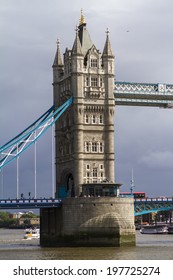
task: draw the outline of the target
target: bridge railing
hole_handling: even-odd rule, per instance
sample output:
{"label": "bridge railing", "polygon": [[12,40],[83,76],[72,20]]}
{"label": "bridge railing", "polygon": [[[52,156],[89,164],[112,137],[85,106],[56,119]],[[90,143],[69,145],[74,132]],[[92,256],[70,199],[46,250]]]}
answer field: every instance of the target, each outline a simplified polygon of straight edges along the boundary
{"label": "bridge railing", "polygon": [[55,199],[45,198],[35,199],[31,199],[27,198],[29,199],[0,199],[0,204],[13,204],[17,203],[15,204],[22,203],[22,204],[29,203],[55,203],[53,202],[57,203],[60,203],[61,201],[61,199]]}
{"label": "bridge railing", "polygon": [[50,199],[45,198],[41,199],[0,199],[0,209],[32,209],[49,208],[59,208],[62,206],[62,202],[61,199]]}
{"label": "bridge railing", "polygon": [[167,84],[156,84],[140,83],[120,82],[116,81],[115,84],[114,90],[115,100],[115,104],[118,105],[142,106],[162,107],[163,108],[172,108],[173,104],[173,85]]}
{"label": "bridge railing", "polygon": [[135,198],[134,201],[137,202],[169,202],[167,201],[172,202],[173,202],[173,197],[169,197],[161,198],[157,197],[159,198]]}

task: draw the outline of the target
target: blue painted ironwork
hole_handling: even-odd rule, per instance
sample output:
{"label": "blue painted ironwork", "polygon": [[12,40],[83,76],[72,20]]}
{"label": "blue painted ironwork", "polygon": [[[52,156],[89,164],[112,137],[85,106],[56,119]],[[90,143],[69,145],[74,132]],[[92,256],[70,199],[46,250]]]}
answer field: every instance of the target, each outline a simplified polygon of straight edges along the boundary
{"label": "blue painted ironwork", "polygon": [[39,139],[59,118],[64,112],[72,103],[72,97],[68,100],[57,109],[54,112],[54,106],[53,106],[27,128],[15,137],[2,146],[0,148],[0,152],[1,156],[0,161],[0,169],[7,165],[25,151]]}
{"label": "blue painted ironwork", "polygon": [[115,97],[115,105],[144,106],[148,106],[166,108],[172,108],[173,106],[173,85],[167,84],[155,84],[143,83],[139,83],[121,82],[115,81],[114,95]]}
{"label": "blue painted ironwork", "polygon": [[169,198],[153,198],[139,199],[135,199],[134,202],[134,215],[137,216],[143,215],[145,214],[157,212],[162,211],[166,211],[173,210],[173,197]]}
{"label": "blue painted ironwork", "polygon": [[0,209],[34,209],[41,208],[58,207],[62,207],[62,201],[59,199],[43,198],[39,198],[41,199],[0,199]]}
{"label": "blue painted ironwork", "polygon": [[[0,199],[0,209],[34,209],[48,207],[62,207],[62,201],[61,199],[47,198],[28,199],[24,199],[20,198],[22,199]],[[151,213],[162,211],[166,211],[173,210],[173,198],[148,198],[146,199],[135,199],[134,202],[134,216],[138,216],[146,214]]]}

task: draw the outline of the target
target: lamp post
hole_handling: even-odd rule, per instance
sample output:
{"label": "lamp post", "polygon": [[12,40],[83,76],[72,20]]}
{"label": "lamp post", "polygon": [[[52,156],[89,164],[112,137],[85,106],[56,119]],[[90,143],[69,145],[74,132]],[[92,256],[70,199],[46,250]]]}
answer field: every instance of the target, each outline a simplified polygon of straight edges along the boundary
{"label": "lamp post", "polygon": [[132,196],[133,192],[134,188],[135,188],[133,174],[133,167],[132,169],[132,177],[130,182],[131,184],[130,191]]}

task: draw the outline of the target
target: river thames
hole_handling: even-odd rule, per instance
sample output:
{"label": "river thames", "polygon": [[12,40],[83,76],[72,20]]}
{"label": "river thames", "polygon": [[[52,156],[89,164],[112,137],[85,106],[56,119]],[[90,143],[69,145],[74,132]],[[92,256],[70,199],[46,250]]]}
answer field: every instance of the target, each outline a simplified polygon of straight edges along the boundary
{"label": "river thames", "polygon": [[148,234],[144,235],[137,231],[136,234],[136,246],[134,247],[119,248],[119,247],[112,248],[98,247],[100,248],[90,247],[86,248],[82,247],[78,248],[43,248],[39,246],[39,240],[27,240],[23,239],[24,234],[24,230],[18,229],[0,229],[0,259],[3,260],[173,260],[173,234],[150,235]]}

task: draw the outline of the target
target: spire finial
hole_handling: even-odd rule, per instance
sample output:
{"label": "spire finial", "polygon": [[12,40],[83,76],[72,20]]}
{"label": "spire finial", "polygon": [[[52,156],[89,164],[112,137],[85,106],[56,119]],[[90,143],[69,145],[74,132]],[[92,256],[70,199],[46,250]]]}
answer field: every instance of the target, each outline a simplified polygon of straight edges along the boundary
{"label": "spire finial", "polygon": [[108,37],[110,32],[108,27],[107,26],[106,33]]}
{"label": "spire finial", "polygon": [[79,25],[85,24],[86,23],[85,18],[83,14],[83,9],[81,9],[81,13]]}
{"label": "spire finial", "polygon": [[57,38],[57,42],[56,43],[58,48],[60,45],[60,40],[61,39]]}
{"label": "spire finial", "polygon": [[52,65],[56,66],[59,65],[57,66],[62,66],[63,64],[61,56],[60,47],[60,40],[58,37],[56,43],[57,45],[57,49],[54,61],[54,64]]}
{"label": "spire finial", "polygon": [[78,28],[77,24],[75,30],[77,36],[78,33]]}

